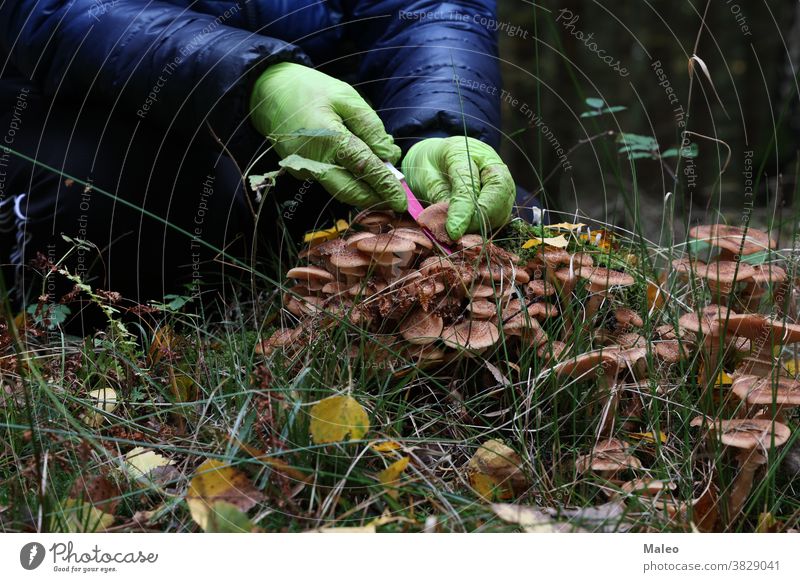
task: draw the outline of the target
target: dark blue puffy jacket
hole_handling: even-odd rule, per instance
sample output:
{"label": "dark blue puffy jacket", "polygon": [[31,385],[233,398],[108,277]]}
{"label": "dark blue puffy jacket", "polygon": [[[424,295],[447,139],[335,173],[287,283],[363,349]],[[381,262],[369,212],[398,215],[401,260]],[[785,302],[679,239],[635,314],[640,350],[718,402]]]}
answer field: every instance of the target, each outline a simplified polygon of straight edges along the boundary
{"label": "dark blue puffy jacket", "polygon": [[[497,147],[499,140],[499,72],[496,36],[490,25],[496,17],[494,0],[433,1],[429,0],[238,0],[5,0],[0,5],[0,77],[8,77],[12,68],[33,81],[46,94],[81,100],[88,95],[178,131],[199,132],[207,122],[223,141],[234,143],[257,137],[246,117],[252,84],[264,69],[275,62],[290,61],[313,66],[335,65],[345,48],[357,56],[360,64],[356,86],[367,95],[394,137],[424,137],[467,133]],[[463,80],[457,87],[454,74]]]}

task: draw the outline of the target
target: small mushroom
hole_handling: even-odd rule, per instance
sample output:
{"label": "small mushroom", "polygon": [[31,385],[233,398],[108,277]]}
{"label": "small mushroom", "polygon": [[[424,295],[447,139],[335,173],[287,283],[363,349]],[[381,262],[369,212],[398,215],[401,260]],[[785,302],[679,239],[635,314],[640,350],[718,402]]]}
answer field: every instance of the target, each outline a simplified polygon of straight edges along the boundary
{"label": "small mushroom", "polygon": [[729,296],[733,293],[734,285],[738,282],[743,282],[751,279],[755,273],[755,269],[751,266],[747,264],[734,261],[716,261],[708,264],[698,270],[698,276],[706,281],[708,287],[712,294],[712,300],[717,303],[723,305],[728,305]]}
{"label": "small mushroom", "polygon": [[783,346],[800,342],[800,325],[757,314],[739,314],[731,313],[726,317],[727,321],[720,315],[720,325],[725,324],[725,330],[729,336],[736,338],[745,338],[751,341],[751,353],[737,369],[742,373],[765,376],[770,375],[776,364],[773,350],[777,346]]}
{"label": "small mushroom", "polygon": [[462,348],[470,350],[482,350],[495,344],[499,339],[499,333],[497,327],[488,321],[480,321],[466,320],[462,322],[444,329],[442,333],[442,338],[445,344],[452,348]]}
{"label": "small mushroom", "polygon": [[497,306],[493,302],[481,299],[474,299],[466,308],[471,312],[473,318],[484,320],[489,319],[495,315],[497,311]]}
{"label": "small mushroom", "polygon": [[[791,435],[791,431],[786,425],[767,419],[734,419],[714,421],[710,426],[710,432],[718,437],[722,444],[737,450],[736,459],[739,469],[731,490],[729,501],[729,522],[733,522],[739,515],[752,488],[755,472],[767,462],[767,452],[773,447],[778,448],[787,442]],[[692,426],[702,425],[708,420],[703,417],[698,417],[692,420]]]}
{"label": "small mushroom", "polygon": [[[796,407],[800,406],[800,382],[792,378],[764,378],[748,375],[737,375],[732,383],[731,390],[739,399],[753,407],[760,407],[767,410],[770,415],[765,418],[772,418],[773,408],[775,414],[774,419],[782,423],[786,423],[785,412]],[[762,413],[761,417],[765,417]]]}
{"label": "small mushroom", "polygon": [[442,202],[432,205],[424,209],[417,218],[418,223],[425,228],[441,243],[448,245],[454,244],[446,229],[447,215],[449,207],[449,202]]}
{"label": "small mushroom", "polygon": [[401,334],[409,343],[417,345],[423,345],[432,343],[441,336],[443,329],[443,320],[439,315],[432,313],[428,313],[421,308],[417,308],[403,321],[400,327]]}
{"label": "small mushroom", "polygon": [[786,271],[782,268],[771,264],[753,266],[754,273],[746,283],[745,287],[740,294],[742,307],[748,311],[757,311],[767,292],[771,290],[771,297],[774,307],[780,312],[784,307],[779,300],[776,304],[776,299],[786,295],[786,285],[788,278]]}
{"label": "small mushroom", "polygon": [[595,443],[592,453],[578,457],[576,467],[581,474],[591,471],[610,481],[621,472],[628,469],[641,469],[641,461],[630,453],[627,445],[618,439],[610,438]]}
{"label": "small mushroom", "polygon": [[588,288],[590,295],[585,308],[585,317],[587,321],[590,321],[598,310],[604,299],[608,294],[609,290],[615,287],[623,287],[633,285],[635,281],[632,276],[622,272],[609,269],[602,267],[581,267],[576,270],[578,276],[588,281]]}
{"label": "small mushroom", "polygon": [[323,269],[309,266],[310,267],[296,267],[288,271],[286,277],[292,279],[296,279],[306,284],[311,289],[313,285],[319,285],[319,290],[323,286],[325,282],[331,281],[335,279],[334,275]]}
{"label": "small mushroom", "polygon": [[740,255],[749,255],[777,247],[775,242],[765,232],[752,228],[745,228],[720,224],[696,226],[689,230],[689,237],[698,241],[706,242],[712,247],[720,249],[719,260],[735,260]]}
{"label": "small mushroom", "polygon": [[620,331],[629,331],[632,327],[641,328],[644,324],[642,319],[634,310],[627,308],[617,308],[614,312],[614,317]]}

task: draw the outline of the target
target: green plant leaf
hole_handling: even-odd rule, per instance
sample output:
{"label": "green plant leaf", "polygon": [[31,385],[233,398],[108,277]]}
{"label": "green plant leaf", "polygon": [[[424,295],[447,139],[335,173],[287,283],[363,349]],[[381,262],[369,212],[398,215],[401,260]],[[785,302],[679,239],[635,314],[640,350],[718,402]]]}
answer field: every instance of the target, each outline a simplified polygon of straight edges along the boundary
{"label": "green plant leaf", "polygon": [[342,168],[340,166],[316,161],[294,154],[292,154],[279,161],[279,165],[284,168],[297,172],[301,175],[319,176],[330,170]]}
{"label": "green plant leaf", "polygon": [[276,179],[285,171],[282,169],[259,175],[252,175],[248,176],[248,179],[251,190],[255,191],[263,187],[274,187]]}
{"label": "green plant leaf", "polygon": [[595,109],[600,109],[604,107],[605,103],[603,99],[592,97],[585,99],[585,103],[589,106]]}

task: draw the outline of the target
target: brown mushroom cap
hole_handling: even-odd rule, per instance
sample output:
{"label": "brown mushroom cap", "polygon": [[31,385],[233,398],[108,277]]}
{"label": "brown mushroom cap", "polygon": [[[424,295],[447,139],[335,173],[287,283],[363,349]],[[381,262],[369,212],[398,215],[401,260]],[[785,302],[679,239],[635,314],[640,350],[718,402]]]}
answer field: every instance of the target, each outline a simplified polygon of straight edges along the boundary
{"label": "brown mushroom cap", "polygon": [[332,266],[340,269],[343,268],[354,268],[367,266],[370,262],[368,258],[352,248],[345,245],[336,252],[331,254],[328,260]]}
{"label": "brown mushroom cap", "polygon": [[800,406],[800,382],[791,378],[779,378],[775,380],[768,378],[762,378],[755,376],[746,375],[737,377],[732,382],[731,390],[742,400],[753,405],[773,405],[787,407]]}
{"label": "brown mushroom cap", "polygon": [[[791,430],[784,424],[767,419],[732,419],[730,420],[715,420],[710,425],[712,431],[719,436],[721,442],[727,446],[747,450],[752,450],[758,448],[762,450],[768,450],[772,445],[774,436],[774,446],[779,447],[786,443],[791,436]],[[704,417],[697,417],[691,422],[692,426],[702,425]]]}
{"label": "brown mushroom cap", "polygon": [[741,227],[718,224],[712,225],[702,225],[694,227],[689,231],[689,237],[697,240],[706,242],[713,246],[732,253],[739,253],[747,255],[777,247],[775,241],[771,240],[765,232],[751,228],[745,229]]}
{"label": "brown mushroom cap", "polygon": [[424,209],[417,218],[418,223],[429,231],[439,242],[450,245],[454,243],[447,232],[446,228],[447,214],[449,207],[449,202],[441,202],[432,205]]}
{"label": "brown mushroom cap", "polygon": [[384,212],[364,210],[354,218],[353,223],[361,226],[375,233],[380,232],[382,228],[389,225],[392,221],[394,215]]}
{"label": "brown mushroom cap", "polygon": [[494,316],[497,311],[497,306],[493,302],[481,299],[477,299],[472,301],[466,308],[472,313],[473,318],[480,319],[488,319]]}
{"label": "brown mushroom cap", "polygon": [[641,328],[644,324],[642,318],[633,310],[629,308],[619,308],[614,311],[615,320],[618,324],[625,329],[632,327],[637,327]]}
{"label": "brown mushroom cap", "polygon": [[751,279],[754,283],[762,285],[770,283],[778,283],[786,281],[788,277],[786,272],[783,268],[773,265],[753,265],[754,272]]}
{"label": "brown mushroom cap", "polygon": [[679,320],[679,325],[687,330],[705,335],[719,336],[722,331],[720,319],[724,321],[731,312],[725,307],[718,305],[709,305],[703,309],[699,315],[693,312],[683,315]]}
{"label": "brown mushroom cap", "polygon": [[529,303],[527,310],[529,315],[541,321],[548,318],[557,316],[559,312],[558,308],[551,304],[539,302],[535,302],[530,304]]}
{"label": "brown mushroom cap", "polygon": [[401,335],[410,343],[417,345],[422,345],[434,342],[441,335],[443,328],[443,320],[440,316],[433,313],[429,313],[420,308],[416,308],[409,316],[405,318],[400,327]]}
{"label": "brown mushroom cap", "polygon": [[494,297],[495,291],[492,286],[478,283],[473,285],[470,289],[468,294],[472,299],[480,298]]}
{"label": "brown mushroom cap", "polygon": [[358,242],[365,239],[372,238],[376,234],[369,232],[358,232],[348,236],[345,240],[345,245],[351,249],[356,250]]}
{"label": "brown mushroom cap", "polygon": [[698,276],[720,285],[730,285],[738,281],[745,281],[751,278],[755,274],[755,270],[751,265],[734,261],[717,261],[706,264],[704,267],[699,268],[697,272]]}
{"label": "brown mushroom cap", "polygon": [[466,234],[457,241],[459,247],[463,250],[474,248],[483,248],[485,242],[482,236],[478,234]]}
{"label": "brown mushroom cap", "polygon": [[356,244],[358,250],[373,255],[381,255],[391,253],[413,252],[416,249],[415,242],[394,233],[397,231],[390,231],[392,232],[377,235],[359,240]]}
{"label": "brown mushroom cap", "polygon": [[675,483],[654,479],[636,479],[626,482],[622,486],[622,490],[627,493],[632,493],[649,496],[654,496],[666,490],[672,491],[676,489]]}
{"label": "brown mushroom cap", "polygon": [[628,468],[635,469],[641,468],[641,463],[638,458],[629,453],[629,449],[627,445],[620,440],[612,438],[598,442],[590,454],[580,456],[576,462],[576,466],[579,472],[583,473],[588,471],[603,472],[617,472]]}
{"label": "brown mushroom cap", "polygon": [[[800,325],[783,321],[757,314],[742,314],[730,313],[727,317],[727,326],[726,330],[728,334],[759,341],[766,345],[774,345],[778,344],[785,345],[800,342]],[[724,323],[725,315],[719,314],[720,326]]]}
{"label": "brown mushroom cap", "polygon": [[433,249],[433,243],[421,229],[417,228],[398,228],[390,232],[398,236],[412,241],[419,247],[429,250]]}
{"label": "brown mushroom cap", "polygon": [[557,375],[560,377],[567,377],[578,378],[593,372],[596,374],[602,373],[607,368],[617,369],[621,362],[617,357],[617,351],[610,348],[606,348],[581,354],[560,363],[556,368]]}
{"label": "brown mushroom cap", "polygon": [[548,363],[552,361],[558,362],[567,350],[567,344],[557,340],[552,340],[552,341],[544,343],[537,348],[537,355]]}
{"label": "brown mushroom cap", "polygon": [[442,338],[445,344],[453,348],[463,348],[480,350],[494,345],[498,340],[500,335],[497,326],[487,321],[464,320],[466,321],[449,327],[443,330],[442,334]]}
{"label": "brown mushroom cap", "polygon": [[593,289],[604,290],[614,286],[629,286],[635,283],[634,278],[626,273],[602,267],[586,267],[582,266],[575,269],[577,275],[589,281]]}
{"label": "brown mushroom cap", "polygon": [[683,359],[688,357],[688,352],[686,348],[686,342],[682,342],[678,340],[660,340],[652,343],[654,353],[658,358],[667,363],[678,363]]}
{"label": "brown mushroom cap", "polygon": [[309,267],[295,267],[287,272],[287,278],[296,279],[306,282],[306,283],[331,281],[335,278],[332,274],[325,270],[317,267],[307,266]]}
{"label": "brown mushroom cap", "polygon": [[544,279],[535,279],[528,282],[527,287],[528,294],[534,297],[547,297],[555,294],[556,290],[553,284]]}

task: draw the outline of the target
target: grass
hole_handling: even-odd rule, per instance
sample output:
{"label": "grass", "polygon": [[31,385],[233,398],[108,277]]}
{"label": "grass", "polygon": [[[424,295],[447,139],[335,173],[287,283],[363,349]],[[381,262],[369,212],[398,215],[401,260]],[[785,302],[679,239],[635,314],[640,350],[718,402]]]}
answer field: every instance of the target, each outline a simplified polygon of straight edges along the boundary
{"label": "grass", "polygon": [[[572,513],[572,522],[591,530],[690,531],[697,526],[695,516],[672,517],[645,498],[620,494],[618,485],[597,475],[576,471],[576,459],[592,450],[605,399],[594,379],[560,380],[532,347],[506,341],[479,357],[460,357],[441,367],[421,368],[390,344],[391,338],[340,325],[319,328],[302,348],[265,357],[256,353],[257,342],[287,320],[277,293],[268,292],[222,309],[216,321],[192,313],[192,302],[176,310],[162,306],[136,318],[112,316],[115,324],[89,338],[72,337],[45,322],[7,320],[2,332],[0,411],[0,528],[4,531],[74,531],[100,528],[95,508],[115,517],[102,525],[110,531],[198,531],[185,499],[189,483],[203,460],[216,459],[244,473],[264,497],[247,512],[252,527],[265,531],[303,531],[315,528],[376,525],[379,531],[516,531],[520,526],[500,520],[476,488],[465,466],[483,443],[497,438],[518,454],[526,487],[511,494],[501,486],[484,494],[500,501],[547,508],[555,515]],[[784,460],[797,437],[797,415],[790,419],[794,440],[772,454],[739,518],[725,524],[727,500],[736,470],[730,454],[688,423],[699,414],[722,416],[732,406],[723,389],[698,386],[698,357],[667,368],[649,353],[646,384],[626,386],[643,404],[641,417],[628,428],[617,428],[614,436],[628,442],[644,468],[623,475],[670,481],[676,501],[689,504],[712,482],[717,489],[722,528],[728,531],[791,530],[800,523],[800,482]],[[659,281],[655,267],[683,249],[663,249],[617,232],[609,250],[579,243],[613,267],[625,266],[637,283],[603,307],[592,324],[575,325],[569,341],[574,355],[597,347],[596,328],[607,325],[610,308],[627,304],[645,318],[644,334],[685,314],[689,305],[703,302],[702,289],[669,278],[670,300],[657,307],[648,302],[648,285]],[[335,394],[351,394],[369,413],[371,430],[356,442],[319,445],[308,435],[311,406]],[[173,462],[172,468],[146,484],[131,478],[123,455],[135,447],[147,447]],[[89,391],[112,387],[119,401],[113,411],[101,413],[98,426],[87,425],[86,416],[97,412]],[[384,487],[376,476],[403,455],[411,460],[401,477]],[[606,507],[612,493],[624,502],[604,524],[590,518],[586,508]],[[589,292],[579,287],[564,314],[579,321]],[[505,231],[503,245],[514,247],[536,231],[523,227]],[[550,319],[545,328],[552,339],[561,333],[565,318]]]}

